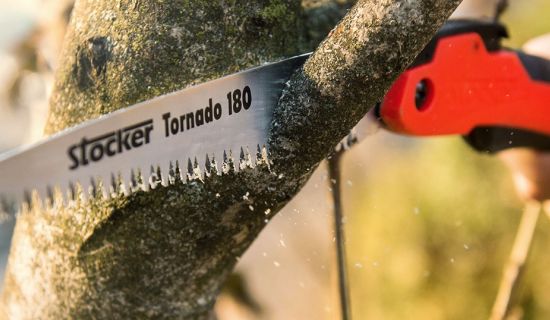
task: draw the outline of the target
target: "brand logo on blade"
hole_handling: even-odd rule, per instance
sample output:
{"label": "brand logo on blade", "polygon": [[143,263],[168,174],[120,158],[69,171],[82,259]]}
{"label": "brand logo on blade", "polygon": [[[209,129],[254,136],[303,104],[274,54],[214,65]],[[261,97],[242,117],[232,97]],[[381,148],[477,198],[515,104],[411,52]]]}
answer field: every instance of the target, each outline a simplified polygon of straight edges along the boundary
{"label": "brand logo on blade", "polygon": [[85,137],[78,143],[69,147],[68,154],[72,164],[68,169],[75,170],[82,166],[86,166],[92,163],[100,161],[106,157],[112,157],[124,152],[137,148],[150,143],[151,139],[151,133],[154,128],[152,119],[149,120],[97,137],[89,139]]}

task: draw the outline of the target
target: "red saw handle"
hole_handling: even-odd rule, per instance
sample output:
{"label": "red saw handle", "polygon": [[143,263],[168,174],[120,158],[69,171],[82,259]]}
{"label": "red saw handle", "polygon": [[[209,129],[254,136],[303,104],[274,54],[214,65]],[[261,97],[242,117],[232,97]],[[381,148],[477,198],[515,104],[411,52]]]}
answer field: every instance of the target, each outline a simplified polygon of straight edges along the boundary
{"label": "red saw handle", "polygon": [[[400,133],[423,136],[455,134],[466,135],[481,127],[496,127],[513,128],[550,136],[550,73],[544,75],[544,70],[550,71],[550,61],[507,50],[488,51],[480,35],[475,32],[440,38],[432,61],[409,69],[399,77],[384,99],[380,112],[383,120],[390,129]],[[527,65],[527,61],[535,61],[534,65]],[[539,68],[544,69],[541,76]],[[544,66],[536,66],[539,62]]]}

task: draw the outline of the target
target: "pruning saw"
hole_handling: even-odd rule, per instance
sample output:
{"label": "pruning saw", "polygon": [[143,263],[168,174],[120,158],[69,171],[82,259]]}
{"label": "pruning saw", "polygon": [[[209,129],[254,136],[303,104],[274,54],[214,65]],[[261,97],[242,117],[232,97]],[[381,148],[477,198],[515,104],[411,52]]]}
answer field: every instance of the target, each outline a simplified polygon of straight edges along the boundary
{"label": "pruning saw", "polygon": [[[16,212],[22,203],[31,201],[35,192],[42,199],[52,198],[57,189],[68,198],[75,197],[78,189],[81,197],[86,198],[99,188],[104,196],[110,197],[114,184],[136,185],[136,177],[142,177],[141,189],[146,190],[160,183],[168,185],[172,166],[188,166],[190,171],[200,163],[213,167],[237,154],[255,162],[256,154],[265,154],[272,113],[291,75],[302,67],[307,58],[306,54],[241,72],[149,100],[74,127],[33,145],[14,150],[0,156],[0,211]],[[550,61],[501,47],[501,39],[507,36],[506,29],[499,23],[463,20],[449,22],[443,27],[417,59],[396,81],[376,110],[381,120],[389,130],[414,136],[461,135],[477,150],[494,152],[513,147],[528,147],[550,151]],[[182,182],[187,180],[186,170],[179,170]]]}

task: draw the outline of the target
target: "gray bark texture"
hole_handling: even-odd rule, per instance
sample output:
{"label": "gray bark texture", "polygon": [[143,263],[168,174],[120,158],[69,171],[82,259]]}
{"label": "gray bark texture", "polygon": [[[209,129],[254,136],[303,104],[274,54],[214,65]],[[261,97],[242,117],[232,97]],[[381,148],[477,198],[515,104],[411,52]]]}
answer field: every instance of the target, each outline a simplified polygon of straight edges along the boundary
{"label": "gray bark texture", "polygon": [[320,4],[287,0],[226,1],[195,0],[77,0],[52,96],[47,133],[52,133],[141,101],[266,62],[271,62],[317,48],[302,70],[293,75],[275,112],[270,137],[270,155],[256,166],[209,176],[112,199],[95,198],[85,203],[77,201],[66,207],[58,205],[31,208],[18,219],[10,256],[5,288],[1,296],[0,318],[21,319],[91,319],[101,318],[210,319],[217,294],[239,258],[271,218],[297,193],[318,165],[371,107],[380,100],[393,81],[408,65],[457,6],[460,0],[360,0],[320,44],[321,39],[346,8],[345,2]]}

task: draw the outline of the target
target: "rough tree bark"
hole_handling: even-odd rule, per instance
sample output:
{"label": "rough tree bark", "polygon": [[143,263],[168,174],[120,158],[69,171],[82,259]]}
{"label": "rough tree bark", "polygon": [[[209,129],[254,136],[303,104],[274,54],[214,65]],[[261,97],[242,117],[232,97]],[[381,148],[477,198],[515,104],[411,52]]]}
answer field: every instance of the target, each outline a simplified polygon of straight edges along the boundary
{"label": "rough tree bark", "polygon": [[[275,112],[270,139],[270,160],[255,167],[176,184],[109,200],[98,198],[85,203],[31,209],[18,220],[2,300],[5,316],[18,319],[103,318],[156,318],[207,319],[212,317],[212,307],[221,286],[237,261],[272,216],[297,193],[322,159],[329,155],[334,146],[382,96],[394,79],[413,59],[458,4],[460,0],[360,0],[321,44],[302,70],[293,76]],[[52,133],[131,104],[249,67],[301,53],[316,43],[315,32],[306,32],[319,21],[305,19],[300,2],[288,0],[227,1],[183,0],[79,0],[76,5],[56,81],[46,133]]]}

